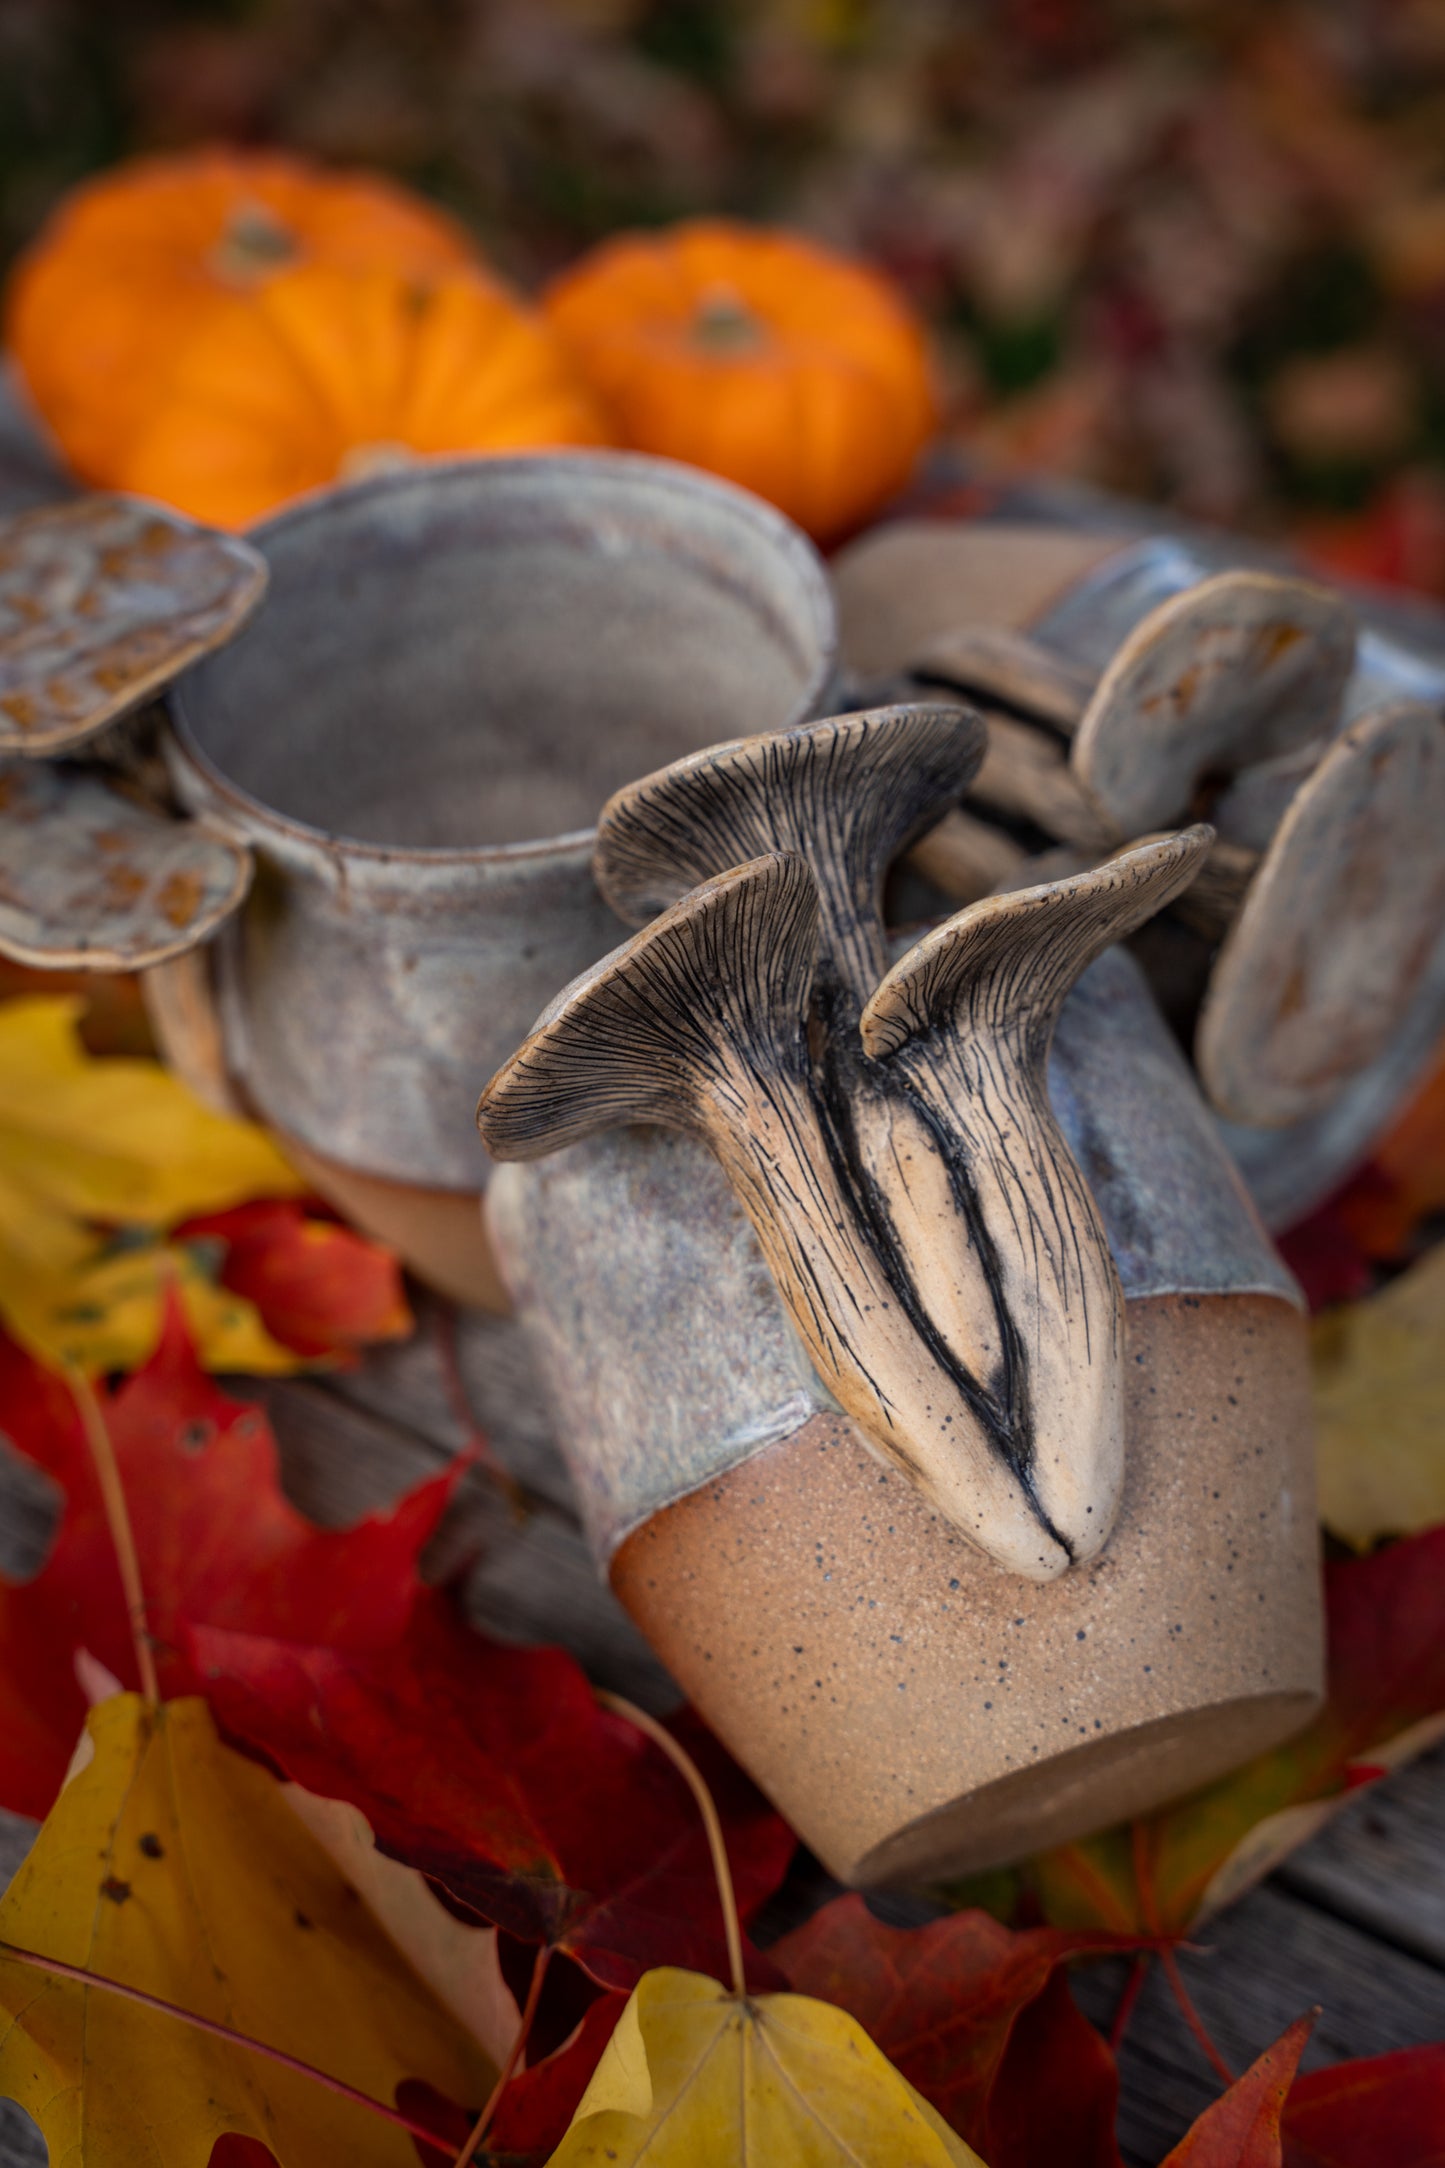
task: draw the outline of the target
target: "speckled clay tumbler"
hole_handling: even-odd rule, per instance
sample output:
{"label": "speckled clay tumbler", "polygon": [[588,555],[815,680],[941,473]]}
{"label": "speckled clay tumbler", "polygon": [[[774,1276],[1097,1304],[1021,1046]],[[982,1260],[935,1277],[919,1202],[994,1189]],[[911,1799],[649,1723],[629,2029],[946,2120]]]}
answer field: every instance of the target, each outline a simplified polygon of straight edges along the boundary
{"label": "speckled clay tumbler", "polygon": [[599,1563],[682,1687],[835,1874],[860,1883],[914,1882],[989,1867],[1099,1828],[1209,1780],[1307,1722],[1322,1692],[1322,1631],[1306,1347],[1298,1292],[1266,1239],[1194,1084],[1131,959],[1114,950],[1089,971],[1063,1010],[1048,1078],[1055,1111],[1098,1204],[1126,1301],[1126,1471],[1119,1517],[1100,1555],[1042,1585],[1000,1568],[939,1517],[829,1398],[799,1345],[747,1221],[714,1160],[692,1139],[664,1130],[619,1130],[495,1177],[488,1208],[495,1243],[548,1381]]}

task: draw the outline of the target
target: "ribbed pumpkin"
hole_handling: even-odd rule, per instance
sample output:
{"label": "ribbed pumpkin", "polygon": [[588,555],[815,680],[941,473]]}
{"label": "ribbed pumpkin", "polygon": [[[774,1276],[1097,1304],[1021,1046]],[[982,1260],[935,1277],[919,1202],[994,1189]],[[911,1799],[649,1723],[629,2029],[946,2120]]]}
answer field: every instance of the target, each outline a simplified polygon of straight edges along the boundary
{"label": "ribbed pumpkin", "polygon": [[6,302],[6,338],[38,411],[77,475],[96,484],[113,485],[122,458],[163,392],[171,358],[214,315],[291,267],[314,262],[424,274],[467,263],[475,256],[464,233],[445,215],[383,179],[321,170],[289,155],[212,151],[132,161],[79,188],[64,200],[12,274]]}
{"label": "ribbed pumpkin", "polygon": [[602,245],[556,281],[545,298],[549,317],[616,421],[620,440],[630,447],[682,459],[730,478],[776,503],[819,540],[829,541],[859,523],[906,480],[936,421],[935,395],[923,333],[903,301],[881,276],[791,235],[720,221],[695,221],[653,234],[625,235]]}
{"label": "ribbed pumpkin", "polygon": [[204,325],[177,357],[164,402],[121,463],[118,486],[168,503],[210,524],[242,527],[300,492],[422,455],[513,450],[610,442],[597,408],[544,321],[479,271],[450,271],[428,279],[315,265],[279,275],[260,292]]}

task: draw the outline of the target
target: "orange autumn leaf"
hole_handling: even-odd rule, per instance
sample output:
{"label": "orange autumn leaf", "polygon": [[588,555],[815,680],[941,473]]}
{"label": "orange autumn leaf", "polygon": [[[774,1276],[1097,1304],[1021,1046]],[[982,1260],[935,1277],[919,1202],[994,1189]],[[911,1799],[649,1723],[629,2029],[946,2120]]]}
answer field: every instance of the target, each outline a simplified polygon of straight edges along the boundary
{"label": "orange autumn leaf", "polygon": [[185,1222],[175,1231],[180,1242],[213,1241],[225,1245],[218,1275],[221,1284],[254,1306],[273,1338],[305,1358],[342,1355],[367,1345],[408,1336],[415,1323],[405,1297],[398,1261],[391,1252],[330,1217],[317,1215],[296,1199],[262,1199]]}
{"label": "orange autumn leaf", "polygon": [[1445,1061],[1444,1057],[1373,1152],[1368,1172],[1372,1179],[1355,1182],[1343,1193],[1337,1208],[1342,1221],[1369,1256],[1386,1260],[1400,1254],[1422,1221],[1445,1209]]}
{"label": "orange autumn leaf", "polygon": [[1282,2168],[1281,2117],[1303,2051],[1316,2019],[1313,2013],[1299,2018],[1231,2087],[1200,2116],[1185,2137],[1170,2152],[1160,2168]]}

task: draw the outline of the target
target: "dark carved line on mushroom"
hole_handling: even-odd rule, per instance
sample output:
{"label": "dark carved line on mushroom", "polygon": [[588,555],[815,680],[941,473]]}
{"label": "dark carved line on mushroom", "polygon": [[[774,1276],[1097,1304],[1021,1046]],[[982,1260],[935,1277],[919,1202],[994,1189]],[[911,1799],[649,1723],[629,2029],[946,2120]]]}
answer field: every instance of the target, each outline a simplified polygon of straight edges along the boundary
{"label": "dark carved line on mushroom", "polygon": [[[981,1263],[1000,1337],[1000,1378],[997,1385],[978,1379],[959,1356],[929,1312],[911,1267],[886,1193],[866,1165],[857,1141],[855,1111],[860,1094],[871,1092],[885,1099],[899,1097],[899,1084],[859,1050],[851,1061],[832,1061],[814,1066],[814,1087],[823,1118],[823,1132],[840,1179],[853,1199],[873,1250],[910,1324],[952,1382],[992,1446],[1019,1482],[1042,1528],[1073,1561],[1073,1546],[1050,1521],[1033,1483],[1034,1442],[1026,1357],[1018,1330],[1006,1303],[1000,1258],[981,1216],[963,1155],[932,1109],[910,1092],[909,1098],[933,1134],[948,1172],[955,1206]],[[841,1051],[857,1017],[845,995],[836,1001],[831,1043]]]}

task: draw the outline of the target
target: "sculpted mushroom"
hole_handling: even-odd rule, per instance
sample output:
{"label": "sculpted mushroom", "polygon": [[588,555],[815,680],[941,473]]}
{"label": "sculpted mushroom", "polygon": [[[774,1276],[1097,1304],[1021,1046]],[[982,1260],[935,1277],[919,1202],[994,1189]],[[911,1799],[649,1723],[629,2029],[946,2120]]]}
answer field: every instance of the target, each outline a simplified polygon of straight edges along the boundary
{"label": "sculpted mushroom", "polygon": [[1155,828],[1187,813],[1198,780],[1290,751],[1331,731],[1355,660],[1354,616],[1340,595],[1301,580],[1239,570],[1208,577],[1152,610],[1130,633],[1106,667],[1074,736],[1071,759],[1077,777],[1122,837]]}
{"label": "sculpted mushroom", "polygon": [[[812,867],[820,900],[819,973],[807,995],[821,1030],[809,1063],[818,1161],[830,1163],[874,1275],[880,1275],[920,1385],[909,1396],[910,1416],[870,1414],[833,1380],[831,1352],[818,1366],[839,1398],[884,1448],[905,1464],[944,1512],[1000,1559],[1037,1578],[1065,1569],[1071,1545],[1024,1507],[1027,1485],[1006,1488],[1006,1511],[979,1503],[1020,1460],[1011,1411],[1000,1422],[985,1379],[998,1364],[1004,1322],[962,1228],[950,1164],[915,1102],[871,1072],[856,1025],[888,964],[880,891],[890,858],[956,800],[978,765],[984,736],[978,719],[960,707],[896,706],[815,723],[785,734],[739,741],[684,760],[618,793],[603,810],[594,862],[599,885],[620,914],[637,917],[749,851],[794,851]],[[876,1371],[884,1305],[880,1301],[867,1322],[866,1370]],[[795,1312],[795,1321],[818,1361],[815,1338]],[[951,1320],[951,1338],[939,1340],[938,1315]]]}
{"label": "sculpted mushroom", "polygon": [[822,1380],[881,1450],[908,1471],[941,1512],[1005,1564],[1035,1579],[1050,1579],[1070,1564],[1070,1549],[1047,1524],[1009,1456],[996,1447],[987,1392],[930,1329],[906,1279],[897,1284],[876,1249],[811,1083],[807,1017],[818,948],[818,890],[809,869],[796,857],[776,852],[704,883],[558,997],[483,1093],[477,1117],[487,1148],[501,1161],[538,1157],[619,1123],[656,1123],[697,1133],[717,1156],[755,1230],[762,1252]]}
{"label": "sculpted mushroom", "polygon": [[173,821],[116,787],[92,768],[0,759],[0,955],[35,968],[118,972],[145,969],[194,948],[240,905],[251,882],[252,856],[244,844],[194,823]]}
{"label": "sculpted mushroom", "polygon": [[266,562],[250,544],[210,531],[161,506],[120,496],[99,494],[22,513],[0,525],[0,750],[30,757],[60,753],[83,743],[151,696],[188,664],[228,640],[258,605],[266,585]]}
{"label": "sculpted mushroom", "polygon": [[[1049,1105],[1045,1068],[1058,1012],[1079,975],[1106,947],[1134,930],[1189,883],[1213,836],[1201,826],[1131,848],[1085,873],[978,902],[926,936],[889,973],[864,1009],[860,1029],[865,1052],[919,1106],[933,1143],[936,1160],[919,1159],[927,1181],[909,1187],[917,1222],[896,1229],[906,1255],[934,1248],[929,1307],[933,1329],[967,1362],[983,1393],[975,1417],[1077,1562],[1098,1552],[1113,1525],[1123,1467],[1122,1299],[1102,1222]],[[867,1119],[858,1124],[861,1159],[869,1161]],[[949,1236],[949,1257],[935,1254]]]}
{"label": "sculpted mushroom", "polygon": [[1330,747],[1288,806],[1219,952],[1194,1039],[1198,1072],[1216,1109],[1234,1121],[1270,1129],[1311,1117],[1331,1106],[1349,1081],[1380,1057],[1404,1023],[1439,951],[1445,921],[1445,867],[1439,844],[1445,829],[1445,724],[1435,707],[1401,699],[1358,716]]}

